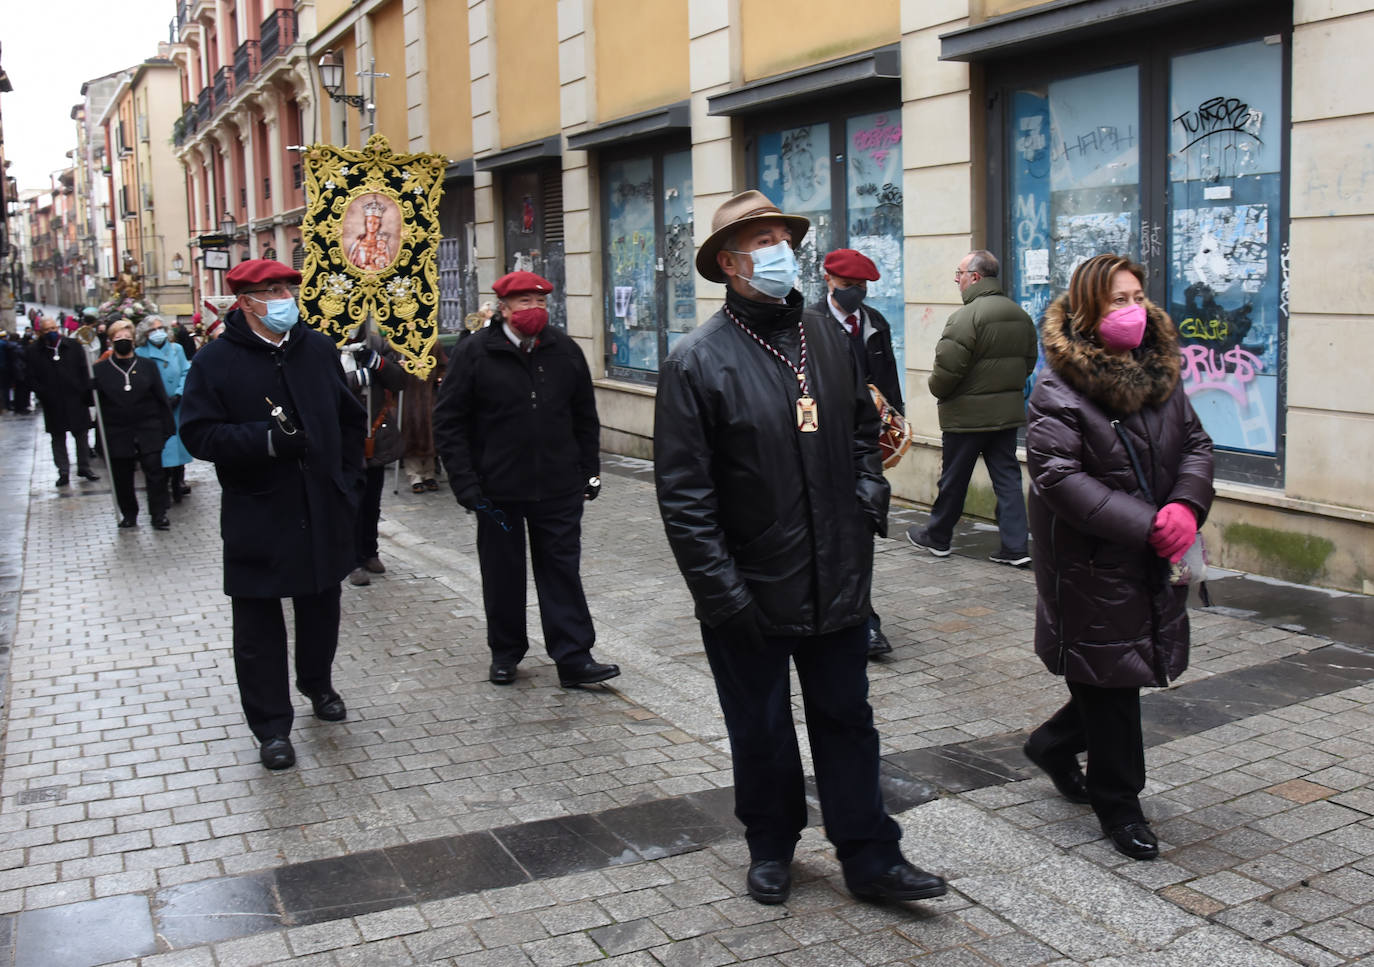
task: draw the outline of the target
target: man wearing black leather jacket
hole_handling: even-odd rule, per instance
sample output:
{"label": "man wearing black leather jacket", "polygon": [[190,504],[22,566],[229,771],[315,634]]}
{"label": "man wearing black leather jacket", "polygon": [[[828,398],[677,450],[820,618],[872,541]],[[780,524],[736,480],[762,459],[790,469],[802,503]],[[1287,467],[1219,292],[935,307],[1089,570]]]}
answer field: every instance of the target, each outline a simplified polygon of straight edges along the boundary
{"label": "man wearing black leather jacket", "polygon": [[945,881],[905,862],[899,848],[900,828],[885,812],[878,783],[878,738],[867,696],[866,658],[873,534],[885,532],[889,491],[879,459],[877,414],[841,331],[803,315],[794,251],[810,226],[806,218],[782,214],[762,193],[750,190],[727,201],[714,216],[711,235],[698,252],[695,266],[704,278],[727,285],[723,309],[679,342],[660,371],[655,426],[655,478],[666,534],[693,598],[731,742],[736,790],[736,814],[744,825],[751,858],[746,889],[758,903],[782,903],[791,889],[790,863],[807,816],[804,781],[789,692],[789,660],[798,670],[825,828],[853,895],[870,900],[915,900],[943,895]]}

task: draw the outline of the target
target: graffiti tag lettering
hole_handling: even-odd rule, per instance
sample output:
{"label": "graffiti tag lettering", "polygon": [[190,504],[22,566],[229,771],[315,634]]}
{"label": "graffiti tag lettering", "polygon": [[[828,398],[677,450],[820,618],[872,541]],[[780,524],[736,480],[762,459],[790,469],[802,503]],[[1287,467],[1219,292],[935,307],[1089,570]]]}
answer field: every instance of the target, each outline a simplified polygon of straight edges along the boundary
{"label": "graffiti tag lettering", "polygon": [[1238,345],[1221,352],[1201,345],[1187,345],[1180,348],[1183,365],[1182,372],[1186,392],[1190,397],[1201,391],[1217,390],[1227,393],[1243,410],[1248,408],[1248,386],[1264,367],[1259,357]]}
{"label": "graffiti tag lettering", "polygon": [[1173,119],[1173,123],[1181,126],[1189,140],[1181,150],[1186,150],[1198,142],[1218,133],[1233,132],[1249,134],[1262,144],[1259,134],[1262,123],[1262,112],[1250,109],[1247,103],[1235,97],[1215,96],[1204,101],[1195,110],[1184,112]]}
{"label": "graffiti tag lettering", "polygon": [[1228,338],[1230,333],[1228,320],[1222,319],[1214,319],[1206,320],[1194,317],[1183,319],[1178,328],[1180,335],[1185,338],[1209,341],[1224,341]]}

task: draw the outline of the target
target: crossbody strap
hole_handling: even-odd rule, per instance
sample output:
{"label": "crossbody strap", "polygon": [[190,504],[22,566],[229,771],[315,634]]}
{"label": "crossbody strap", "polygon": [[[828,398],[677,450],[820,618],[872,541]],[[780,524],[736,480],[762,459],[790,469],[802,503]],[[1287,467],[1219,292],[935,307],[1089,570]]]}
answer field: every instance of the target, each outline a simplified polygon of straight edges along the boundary
{"label": "crossbody strap", "polygon": [[1111,424],[1124,446],[1138,482],[1146,500],[1152,505],[1157,506],[1152,490],[1145,478],[1134,448],[1126,434],[1119,420],[1112,420]]}

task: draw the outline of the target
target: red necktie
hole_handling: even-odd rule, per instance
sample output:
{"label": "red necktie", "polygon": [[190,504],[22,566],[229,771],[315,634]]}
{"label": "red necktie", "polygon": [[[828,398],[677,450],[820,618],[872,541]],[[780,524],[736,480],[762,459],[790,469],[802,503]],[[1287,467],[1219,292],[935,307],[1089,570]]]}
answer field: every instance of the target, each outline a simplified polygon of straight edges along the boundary
{"label": "red necktie", "polygon": [[851,337],[857,337],[859,332],[858,327],[857,314],[850,314],[845,321],[845,325]]}

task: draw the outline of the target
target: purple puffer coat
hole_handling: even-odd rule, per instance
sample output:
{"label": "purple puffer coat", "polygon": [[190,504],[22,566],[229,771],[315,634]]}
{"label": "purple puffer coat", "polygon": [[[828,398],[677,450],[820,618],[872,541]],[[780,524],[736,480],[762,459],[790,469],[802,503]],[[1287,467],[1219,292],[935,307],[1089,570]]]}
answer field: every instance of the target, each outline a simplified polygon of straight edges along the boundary
{"label": "purple puffer coat", "polygon": [[1168,566],[1150,547],[1147,540],[1158,508],[1145,500],[1126,449],[1112,424],[1117,419],[1129,438],[1158,505],[1178,500],[1193,510],[1201,526],[1213,500],[1212,444],[1182,388],[1176,329],[1166,313],[1149,303],[1145,338],[1134,353],[1111,354],[1071,330],[1065,296],[1050,305],[1041,329],[1047,366],[1030,396],[1026,442],[1030,487],[1029,509],[1037,589],[1035,648],[1047,667],[1070,681],[1104,687],[1164,686],[1187,668],[1189,640],[1186,590],[1167,583]]}

